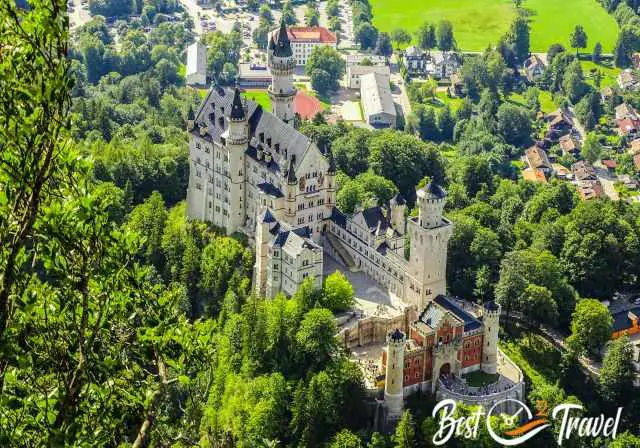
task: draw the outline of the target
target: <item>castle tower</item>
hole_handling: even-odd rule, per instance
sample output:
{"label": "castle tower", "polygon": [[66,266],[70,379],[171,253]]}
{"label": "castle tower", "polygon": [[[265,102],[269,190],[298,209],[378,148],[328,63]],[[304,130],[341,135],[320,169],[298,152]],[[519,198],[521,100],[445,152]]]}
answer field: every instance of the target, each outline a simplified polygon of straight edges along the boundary
{"label": "castle tower", "polygon": [[267,292],[267,269],[269,261],[268,256],[268,245],[270,238],[270,232],[271,226],[275,224],[276,220],[268,209],[264,209],[258,216],[256,227],[256,247],[255,276],[255,283],[256,293],[263,298]]}
{"label": "castle tower", "polygon": [[481,368],[485,373],[494,374],[497,372],[497,351],[499,328],[499,320],[501,309],[500,305],[492,301],[490,302],[486,302],[483,307],[483,325],[484,329]]}
{"label": "castle tower", "polygon": [[293,102],[296,94],[296,90],[293,84],[293,75],[295,68],[295,61],[284,20],[282,20],[278,31],[274,31],[271,36],[268,48],[268,65],[272,75],[272,82],[268,89],[268,93],[272,104],[272,113],[284,122],[293,126],[295,111],[294,112]]}
{"label": "castle tower", "polygon": [[285,188],[285,206],[284,221],[290,225],[295,226],[296,222],[297,205],[296,198],[298,186],[298,181],[295,175],[295,155],[292,155],[289,164],[286,177],[287,181]]}
{"label": "castle tower", "polygon": [[399,192],[395,197],[391,199],[390,203],[391,215],[391,226],[401,235],[405,233],[405,215],[406,201]]}
{"label": "castle tower", "polygon": [[234,205],[233,209],[230,211],[227,229],[228,234],[238,231],[244,224],[246,217],[246,203],[244,195],[244,190],[242,186],[244,182],[244,157],[249,141],[249,128],[247,114],[238,88],[236,87],[234,92],[234,96],[229,115],[229,126],[222,135],[226,143],[225,147],[229,162],[229,176],[231,180],[228,192],[230,203]]}
{"label": "castle tower", "polygon": [[406,337],[404,333],[397,329],[388,334],[386,339],[387,345],[387,352],[384,399],[387,410],[387,418],[390,420],[399,420],[404,409],[403,392],[404,354]]}
{"label": "castle tower", "polygon": [[438,185],[431,183],[417,191],[417,198],[418,216],[408,220],[407,227],[410,238],[409,282],[405,290],[405,297],[408,302],[416,305],[419,309],[423,309],[427,303],[438,295],[446,293],[446,269],[448,241],[452,234],[453,226],[449,221],[443,218],[442,214],[446,200],[446,192]]}

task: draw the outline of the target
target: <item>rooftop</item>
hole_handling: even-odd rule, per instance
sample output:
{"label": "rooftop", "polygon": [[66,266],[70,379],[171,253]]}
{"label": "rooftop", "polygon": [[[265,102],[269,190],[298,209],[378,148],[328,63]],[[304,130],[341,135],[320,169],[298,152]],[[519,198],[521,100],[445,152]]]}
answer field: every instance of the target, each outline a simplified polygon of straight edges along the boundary
{"label": "rooftop", "polygon": [[337,42],[336,34],[323,27],[318,26],[312,27],[299,27],[295,26],[288,28],[288,37],[291,42],[310,42],[333,43]]}

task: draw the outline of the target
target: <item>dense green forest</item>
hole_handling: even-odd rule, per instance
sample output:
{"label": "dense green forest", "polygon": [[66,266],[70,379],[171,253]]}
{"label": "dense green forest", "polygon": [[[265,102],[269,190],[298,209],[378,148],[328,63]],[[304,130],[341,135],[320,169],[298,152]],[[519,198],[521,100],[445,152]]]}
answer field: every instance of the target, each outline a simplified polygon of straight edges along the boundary
{"label": "dense green forest", "polygon": [[[119,26],[117,44],[99,15],[70,36],[62,0],[30,0],[31,10],[22,10],[7,2],[0,3],[0,41],[11,43],[11,52],[0,47],[0,174],[0,411],[0,446],[46,446],[373,447],[429,447],[435,423],[430,417],[430,398],[419,397],[390,436],[371,432],[371,413],[360,372],[334,338],[336,330],[333,313],[349,307],[354,293],[342,275],[328,276],[321,290],[313,290],[308,281],[291,299],[280,295],[269,302],[251,293],[253,255],[242,235],[227,235],[210,225],[185,219],[185,202],[188,162],[185,120],[188,108],[198,106],[199,94],[183,86],[180,70],[184,47],[193,39],[190,20],[167,22],[155,19],[153,7],[175,8],[175,3],[134,2],[130,5],[155,25],[148,33],[126,22]],[[456,225],[449,251],[448,281],[451,293],[480,301],[493,298],[538,322],[572,331],[574,350],[563,357],[564,376],[581,380],[534,389],[531,396],[560,401],[570,394],[595,413],[621,404],[627,408],[623,428],[638,433],[638,399],[631,394],[628,345],[624,337],[603,363],[607,368],[597,385],[575,372],[575,356],[599,350],[583,332],[593,326],[599,303],[584,298],[602,298],[636,283],[640,264],[640,212],[637,205],[606,201],[581,202],[566,184],[537,185],[517,179],[510,161],[532,133],[528,127],[509,133],[509,113],[526,114],[528,110],[506,111],[499,97],[504,91],[483,86],[479,95],[457,110],[437,114],[438,138],[395,131],[375,132],[317,120],[302,123],[299,129],[321,145],[331,145],[340,172],[338,202],[345,210],[387,200],[399,191],[413,203],[415,186],[426,176],[449,189],[447,215]],[[204,36],[211,47],[209,69],[219,83],[229,82],[238,59],[238,35],[215,33]],[[637,446],[637,439],[627,433],[610,447]],[[370,17],[365,3],[360,2],[361,29],[366,30]],[[494,446],[485,433],[473,446]]]}

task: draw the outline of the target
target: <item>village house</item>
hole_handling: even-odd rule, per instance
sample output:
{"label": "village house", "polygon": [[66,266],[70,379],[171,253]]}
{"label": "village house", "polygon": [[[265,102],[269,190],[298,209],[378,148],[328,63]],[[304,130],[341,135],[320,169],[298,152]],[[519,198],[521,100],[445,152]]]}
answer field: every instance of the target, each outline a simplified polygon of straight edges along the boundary
{"label": "village house", "polygon": [[346,71],[347,77],[348,87],[352,89],[360,89],[361,80],[361,76],[372,73],[376,73],[384,75],[390,78],[390,70],[388,66],[384,65],[352,65],[347,67]]}
{"label": "village house", "polygon": [[[308,58],[315,47],[320,46],[329,46],[333,48],[337,48],[337,39],[336,34],[323,27],[318,26],[310,27],[295,26],[287,28],[288,37],[296,66],[302,66],[306,65]],[[274,36],[278,30],[274,30],[270,35]],[[272,36],[271,42],[274,41]]]}
{"label": "village house", "polygon": [[565,135],[573,129],[574,125],[573,120],[567,111],[560,108],[555,111],[547,115],[545,119],[548,123],[548,129],[544,138],[552,142],[557,142],[561,136]]}
{"label": "village house", "polygon": [[564,156],[570,155],[574,157],[578,156],[580,152],[580,148],[577,141],[571,134],[563,135],[559,140],[559,145],[561,149]]}
{"label": "village house", "polygon": [[533,55],[524,61],[523,65],[526,77],[529,82],[533,83],[543,75],[545,70],[545,65],[539,56]]}
{"label": "village house", "polygon": [[267,66],[262,66],[254,64],[244,63],[239,64],[238,79],[239,86],[245,88],[259,88],[257,89],[267,88],[271,83],[271,74]]}
{"label": "village house", "polygon": [[637,70],[640,70],[640,52],[634,52],[631,58],[633,68]]}
{"label": "village house", "polygon": [[461,73],[459,71],[455,73],[450,77],[450,83],[448,87],[448,93],[450,97],[463,97],[463,81]]}
{"label": "village house", "polygon": [[640,120],[640,116],[637,112],[633,107],[633,106],[627,103],[623,103],[615,107],[615,116],[616,120],[630,119],[631,120]]}
{"label": "village house", "polygon": [[345,55],[345,61],[347,67],[354,65],[369,65],[380,66],[387,65],[387,61],[385,57],[377,55],[363,53],[357,52],[359,53],[350,53]]}
{"label": "village house", "polygon": [[460,56],[454,52],[434,52],[430,54],[421,50],[414,46],[411,46],[406,49],[404,54],[405,64],[407,71],[410,76],[414,76],[421,77],[430,76],[437,79],[445,79],[449,78],[458,71],[461,66]]}
{"label": "village house", "polygon": [[636,90],[640,88],[640,76],[636,73],[630,69],[626,69],[621,71],[617,78],[617,84],[623,91],[627,91]]}
{"label": "village house", "polygon": [[530,168],[533,170],[539,170],[543,172],[547,178],[552,172],[552,166],[547,154],[545,150],[535,145],[525,150],[525,160]]}
{"label": "village house", "polygon": [[187,59],[185,79],[187,85],[200,86],[206,86],[207,56],[207,47],[199,42],[195,42],[187,48]]}
{"label": "village house", "polygon": [[616,120],[617,126],[617,133],[621,136],[628,136],[633,138],[640,133],[640,120],[632,120],[628,118],[625,118],[620,120]]}
{"label": "village house", "polygon": [[633,158],[634,166],[636,170],[636,171],[640,172],[640,153],[636,154],[635,154]]}
{"label": "village house", "polygon": [[386,127],[395,128],[397,121],[397,114],[390,87],[390,80],[388,75],[379,73],[369,73],[361,77],[361,88],[360,86],[362,107],[365,120],[367,123],[375,128],[381,128]]}
{"label": "village house", "polygon": [[611,177],[615,175],[615,171],[617,167],[617,163],[615,160],[609,159],[601,159],[601,164],[606,168],[608,173]]}
{"label": "village house", "polygon": [[577,190],[582,200],[587,200],[599,198],[603,197],[604,193],[603,188],[599,180],[594,181],[590,180],[580,181],[577,184]]}
{"label": "village house", "polygon": [[586,161],[578,161],[572,165],[572,172],[576,181],[594,180],[598,180],[597,174],[595,169],[592,164]]}
{"label": "village house", "polygon": [[528,167],[522,171],[523,180],[532,181],[530,182],[548,183],[547,178],[544,171],[538,168],[534,168]]}

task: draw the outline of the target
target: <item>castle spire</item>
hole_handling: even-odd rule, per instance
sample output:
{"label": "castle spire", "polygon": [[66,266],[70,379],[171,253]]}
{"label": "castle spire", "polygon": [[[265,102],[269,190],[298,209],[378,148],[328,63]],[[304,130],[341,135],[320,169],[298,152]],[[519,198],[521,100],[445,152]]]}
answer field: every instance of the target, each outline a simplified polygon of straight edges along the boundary
{"label": "castle spire", "polygon": [[291,57],[293,54],[288,36],[288,33],[284,19],[282,19],[280,23],[280,27],[278,31],[277,41],[275,44],[274,55],[278,57]]}
{"label": "castle spire", "polygon": [[234,96],[231,108],[230,119],[236,121],[246,120],[246,116],[240,92],[240,90],[236,85],[234,92]]}

